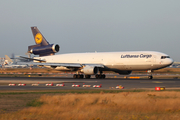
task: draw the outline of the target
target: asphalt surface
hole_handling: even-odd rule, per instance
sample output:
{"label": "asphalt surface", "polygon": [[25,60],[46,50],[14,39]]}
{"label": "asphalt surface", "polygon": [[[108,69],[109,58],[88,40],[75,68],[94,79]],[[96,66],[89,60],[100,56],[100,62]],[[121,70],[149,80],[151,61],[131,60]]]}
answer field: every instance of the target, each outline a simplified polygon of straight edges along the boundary
{"label": "asphalt surface", "polygon": [[[87,79],[76,79],[65,77],[0,77],[0,90],[60,90],[79,89],[116,89],[114,88],[118,85],[122,85],[124,88],[125,89],[153,89],[156,87],[164,87],[167,89],[180,89],[180,79],[151,79],[153,80],[145,79],[132,79],[116,78],[96,79],[97,78]],[[103,87],[99,88],[93,88],[92,86],[94,85],[100,85]],[[48,83],[52,83],[55,85],[53,86],[46,86],[44,85]],[[65,86],[62,87],[58,86],[54,86],[57,84],[62,84],[63,82]],[[26,86],[17,86],[19,83],[26,84]],[[81,86],[86,85],[91,85],[91,87],[85,88]],[[80,87],[72,87],[73,84],[78,85],[80,85]],[[9,83],[13,84],[14,83],[17,85],[15,86],[9,86]],[[32,84],[38,84],[39,82],[39,86],[32,86]]]}

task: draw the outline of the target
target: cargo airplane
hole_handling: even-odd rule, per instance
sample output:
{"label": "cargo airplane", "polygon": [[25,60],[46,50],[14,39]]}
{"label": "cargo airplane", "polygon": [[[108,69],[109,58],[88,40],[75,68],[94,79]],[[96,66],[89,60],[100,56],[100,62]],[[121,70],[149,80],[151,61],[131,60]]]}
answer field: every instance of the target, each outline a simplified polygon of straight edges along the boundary
{"label": "cargo airplane", "polygon": [[49,44],[49,43],[44,37],[38,29],[37,27],[31,27],[32,32],[36,43],[36,45],[28,46],[28,52],[35,55],[39,55],[39,57],[29,58],[24,57],[20,56],[23,58],[30,59],[34,60],[33,64],[36,65],[43,66],[55,69],[62,71],[73,71],[77,73],[73,75],[73,78],[84,78],[84,74],[86,78],[90,78],[92,74],[93,76],[94,74],[96,78],[103,78],[107,77],[103,73],[103,71],[112,71],[120,74],[121,75],[127,75],[131,74],[132,71],[145,71],[145,70],[150,72],[150,73],[148,77],[150,79],[154,78],[153,77],[150,71],[159,69],[164,68],[171,65],[173,61],[168,55],[160,52],[150,51],[138,51],[116,52],[105,52],[83,53],[72,53],[55,55],[59,50],[60,48],[58,44]]}

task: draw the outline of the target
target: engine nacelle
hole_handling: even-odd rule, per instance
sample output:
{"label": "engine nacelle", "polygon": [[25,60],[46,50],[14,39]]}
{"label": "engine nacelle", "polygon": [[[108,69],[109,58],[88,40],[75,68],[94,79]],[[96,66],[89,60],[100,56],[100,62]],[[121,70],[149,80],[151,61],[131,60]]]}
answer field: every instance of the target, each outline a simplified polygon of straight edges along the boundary
{"label": "engine nacelle", "polygon": [[128,75],[132,73],[132,71],[115,71],[121,75]]}
{"label": "engine nacelle", "polygon": [[86,75],[93,75],[98,73],[99,69],[97,67],[93,66],[85,66],[82,70],[81,68],[81,72],[82,72]]}
{"label": "engine nacelle", "polygon": [[30,53],[36,55],[40,55],[41,56],[46,55],[53,54],[58,52],[60,48],[58,44],[51,44],[49,45],[43,46],[35,47],[29,50]]}

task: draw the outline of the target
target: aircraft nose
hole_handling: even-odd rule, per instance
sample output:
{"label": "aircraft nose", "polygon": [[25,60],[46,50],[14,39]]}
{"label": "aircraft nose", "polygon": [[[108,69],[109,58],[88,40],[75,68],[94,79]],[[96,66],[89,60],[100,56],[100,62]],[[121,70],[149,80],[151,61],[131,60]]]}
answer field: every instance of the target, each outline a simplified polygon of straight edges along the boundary
{"label": "aircraft nose", "polygon": [[173,59],[169,58],[168,58],[166,62],[168,65],[172,65],[174,61]]}

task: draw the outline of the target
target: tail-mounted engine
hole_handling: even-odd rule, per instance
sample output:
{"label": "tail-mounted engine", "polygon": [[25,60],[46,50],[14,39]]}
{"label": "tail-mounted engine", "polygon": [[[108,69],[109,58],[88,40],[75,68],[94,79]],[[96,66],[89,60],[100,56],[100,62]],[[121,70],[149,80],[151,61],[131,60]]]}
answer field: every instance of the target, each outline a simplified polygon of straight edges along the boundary
{"label": "tail-mounted engine", "polygon": [[53,55],[58,52],[59,52],[60,48],[61,47],[57,44],[52,44],[44,46],[40,46],[39,44],[37,45],[33,45],[28,47],[28,52],[32,54],[42,56]]}

